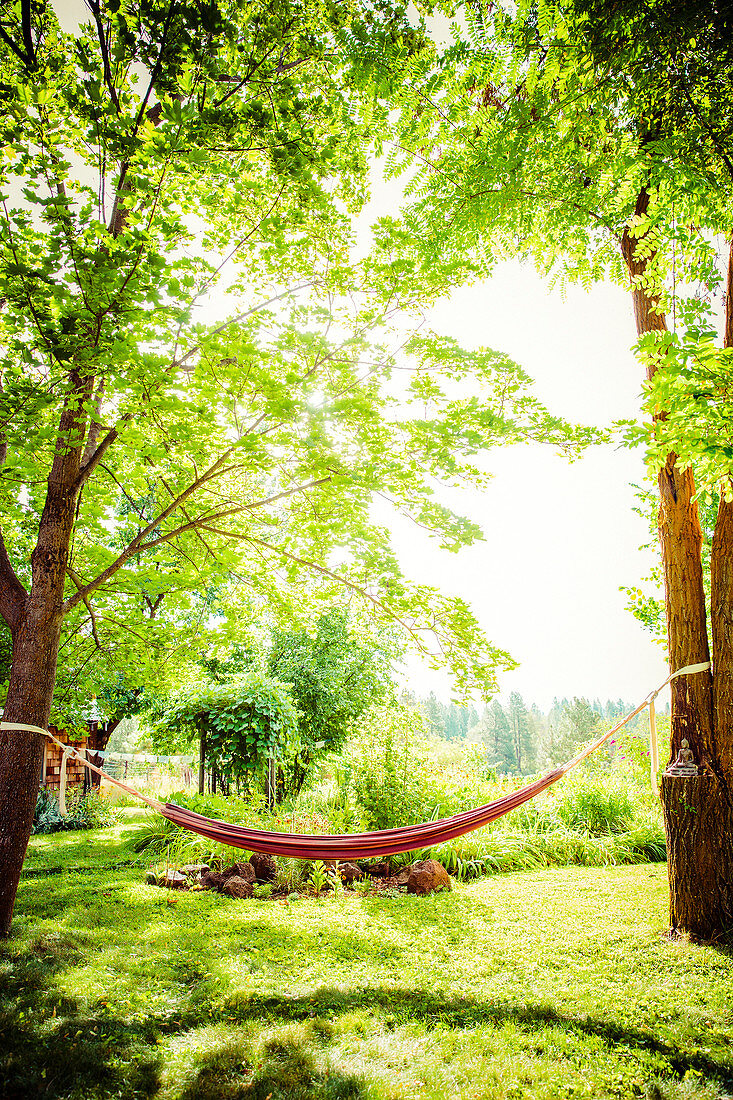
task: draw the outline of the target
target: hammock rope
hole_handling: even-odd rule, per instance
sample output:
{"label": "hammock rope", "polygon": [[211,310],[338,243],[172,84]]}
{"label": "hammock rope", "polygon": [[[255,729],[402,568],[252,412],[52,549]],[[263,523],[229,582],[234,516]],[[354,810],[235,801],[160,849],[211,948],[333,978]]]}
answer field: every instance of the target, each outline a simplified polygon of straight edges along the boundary
{"label": "hammock rope", "polygon": [[330,860],[381,857],[407,851],[432,847],[487,825],[545,791],[596,750],[648,706],[650,713],[650,761],[655,789],[658,764],[658,749],[656,743],[655,698],[675,677],[695,674],[711,668],[710,661],[686,666],[673,673],[637,707],[612,728],[583,749],[569,761],[519,789],[487,804],[443,819],[404,827],[357,834],[318,835],[276,832],[249,828],[209,818],[172,803],[163,803],[110,776],[75,749],[60,741],[44,728],[24,723],[0,722],[0,730],[21,730],[34,732],[48,738],[62,749],[63,757],[61,777],[60,802],[65,798],[65,764],[67,755],[75,755],[89,768],[126,793],[142,801],[179,827],[232,847],[286,857]]}

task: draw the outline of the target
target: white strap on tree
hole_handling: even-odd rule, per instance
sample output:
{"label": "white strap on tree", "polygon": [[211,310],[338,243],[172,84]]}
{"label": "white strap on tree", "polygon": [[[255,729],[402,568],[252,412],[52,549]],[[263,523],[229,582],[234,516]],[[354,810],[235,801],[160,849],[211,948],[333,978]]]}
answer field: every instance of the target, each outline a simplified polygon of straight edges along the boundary
{"label": "white strap on tree", "polygon": [[659,761],[659,755],[656,720],[655,699],[653,696],[649,702],[650,757],[650,768],[651,786],[658,798],[660,794],[658,781]]}
{"label": "white strap on tree", "polygon": [[655,700],[658,694],[674,679],[683,675],[691,675],[711,669],[711,661],[687,665],[671,674],[661,686],[647,697],[649,710],[650,748],[650,771],[652,788],[659,798],[660,794],[658,781],[659,763],[659,753],[657,733]]}
{"label": "white strap on tree", "polygon": [[654,700],[657,696],[671,681],[680,676],[685,675],[692,675],[707,670],[711,668],[711,661],[688,665],[670,674],[664,682],[654,691],[647,696],[646,701],[647,704]]}
{"label": "white strap on tree", "polygon": [[60,812],[65,813],[66,763],[67,756],[73,756],[77,758],[93,771],[128,794],[143,801],[158,812],[162,811],[163,805],[159,800],[150,798],[133,788],[115,779],[93,764],[74,747],[63,743],[46,729],[28,723],[0,722],[0,730],[9,730],[34,732],[47,738],[63,750],[60,778],[59,805]]}
{"label": "white strap on tree", "polygon": [[67,816],[66,796],[67,776],[67,763],[71,746],[63,749],[60,769],[59,784],[59,811],[61,815]]}

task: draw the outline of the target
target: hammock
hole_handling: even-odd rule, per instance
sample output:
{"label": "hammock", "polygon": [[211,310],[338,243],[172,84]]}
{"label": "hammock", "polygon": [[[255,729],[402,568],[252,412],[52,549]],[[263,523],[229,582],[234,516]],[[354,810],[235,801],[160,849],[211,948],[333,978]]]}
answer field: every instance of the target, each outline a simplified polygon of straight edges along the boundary
{"label": "hammock", "polygon": [[285,857],[330,860],[379,857],[417,849],[429,848],[487,825],[545,791],[575,766],[590,755],[646,707],[650,707],[650,726],[652,737],[651,760],[657,760],[654,708],[656,696],[674,678],[710,669],[710,662],[686,666],[672,674],[633,711],[566,763],[520,789],[487,804],[443,819],[400,828],[356,834],[321,835],[275,832],[249,828],[209,818],[172,803],[162,803],[113,778],[84,758],[79,751],[59,741],[47,729],[23,723],[1,722],[0,729],[32,731],[45,736],[61,747],[64,753],[61,769],[60,807],[64,796],[66,760],[68,755],[75,755],[89,768],[122,790],[146,803],[177,826],[228,846]]}
{"label": "hammock", "polygon": [[286,857],[327,860],[368,858],[431,847],[484,826],[516,808],[548,788],[565,773],[559,768],[519,790],[478,808],[436,821],[405,827],[358,834],[314,835],[256,830],[208,818],[168,802],[159,812],[178,826],[229,846]]}

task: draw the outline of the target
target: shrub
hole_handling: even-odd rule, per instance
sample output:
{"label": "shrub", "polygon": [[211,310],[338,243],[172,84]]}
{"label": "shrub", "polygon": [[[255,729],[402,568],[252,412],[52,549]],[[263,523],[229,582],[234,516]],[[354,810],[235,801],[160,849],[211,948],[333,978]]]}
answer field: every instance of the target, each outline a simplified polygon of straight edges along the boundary
{"label": "shrub", "polygon": [[118,816],[115,810],[98,791],[93,789],[84,794],[73,792],[67,796],[67,815],[61,814],[57,797],[46,788],[41,787],[38,796],[32,830],[32,834],[47,834],[67,830],[97,829],[114,826],[118,821]]}
{"label": "shrub", "polygon": [[404,707],[395,706],[372,708],[358,726],[358,745],[353,774],[353,784],[357,803],[367,829],[383,829],[413,824],[421,819],[430,794],[426,789],[426,767],[424,750],[420,736],[423,732],[423,724],[420,716]]}
{"label": "shrub", "polygon": [[32,834],[48,834],[65,829],[65,819],[60,813],[58,801],[54,795],[45,787],[41,787],[38,794],[32,829]]}
{"label": "shrub", "polygon": [[119,817],[114,807],[95,789],[90,789],[85,794],[73,793],[67,800],[68,811],[66,829],[96,829],[110,827],[118,823]]}
{"label": "shrub", "polygon": [[634,814],[633,808],[627,792],[618,788],[607,787],[598,782],[591,782],[586,780],[571,786],[556,800],[555,813],[558,819],[568,828],[574,830],[584,830],[594,836],[598,836],[625,832],[631,824]]}

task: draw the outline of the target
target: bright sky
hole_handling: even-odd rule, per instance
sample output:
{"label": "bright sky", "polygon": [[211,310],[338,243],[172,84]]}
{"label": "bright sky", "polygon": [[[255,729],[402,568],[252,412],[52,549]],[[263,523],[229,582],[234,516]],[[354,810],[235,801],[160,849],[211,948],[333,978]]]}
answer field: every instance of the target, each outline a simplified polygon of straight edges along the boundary
{"label": "bright sky", "polygon": [[[641,483],[646,475],[640,453],[612,447],[594,447],[572,465],[550,448],[535,446],[496,450],[486,460],[495,477],[487,492],[451,491],[446,501],[482,525],[487,539],[455,555],[434,548],[401,528],[398,543],[415,579],[437,584],[468,599],[491,641],[509,651],[522,666],[501,680],[502,697],[515,689],[545,710],[555,696],[641,699],[666,676],[663,651],[625,609],[626,597],[618,588],[637,584],[648,572],[653,558],[638,548],[650,540],[645,521],[635,513],[634,483]],[[458,291],[431,313],[432,327],[471,346],[487,345],[508,353],[536,380],[538,396],[558,415],[599,426],[637,413],[642,370],[628,351],[635,337],[630,302],[621,290],[612,286],[570,290],[564,302],[558,292],[551,292],[530,266],[503,264],[490,281]],[[420,692],[433,688],[442,695],[447,687],[433,685],[431,672],[414,668],[410,679]]]}
{"label": "bright sky", "polygon": [[[488,491],[455,490],[445,493],[444,502],[481,525],[487,539],[455,555],[439,549],[404,521],[395,528],[396,543],[405,569],[412,578],[466,598],[490,639],[520,662],[519,668],[501,678],[501,697],[515,691],[547,710],[555,697],[621,698],[636,703],[667,677],[663,650],[625,609],[626,597],[619,587],[637,585],[649,572],[653,558],[638,548],[650,541],[646,522],[633,511],[636,504],[633,483],[642,484],[646,474],[640,451],[595,446],[572,465],[548,446],[497,449],[486,458],[494,479]],[[553,412],[570,420],[600,426],[638,415],[642,370],[629,350],[636,337],[630,297],[613,284],[595,286],[590,292],[570,287],[565,297],[549,288],[529,264],[502,263],[491,280],[454,292],[427,315],[430,326],[470,347],[488,346],[509,354],[536,382],[536,394]],[[446,701],[450,695],[450,682],[416,660],[409,665],[410,686],[421,695],[433,690]],[[376,179],[373,200],[360,220],[363,225],[399,207],[399,186]]]}

